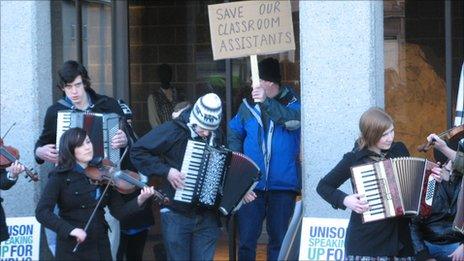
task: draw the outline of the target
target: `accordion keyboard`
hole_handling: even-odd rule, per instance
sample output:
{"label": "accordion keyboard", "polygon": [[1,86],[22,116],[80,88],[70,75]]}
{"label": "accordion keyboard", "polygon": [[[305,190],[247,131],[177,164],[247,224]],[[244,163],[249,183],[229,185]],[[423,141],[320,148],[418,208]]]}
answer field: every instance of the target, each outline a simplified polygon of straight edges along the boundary
{"label": "accordion keyboard", "polygon": [[377,176],[373,165],[366,165],[352,170],[353,176],[358,176],[358,178],[353,179],[357,182],[356,186],[358,190],[357,193],[365,196],[365,200],[367,201],[369,206],[369,210],[364,213],[364,218],[368,220],[375,220],[385,218],[385,209],[382,198],[382,189],[383,183]]}
{"label": "accordion keyboard", "polygon": [[184,182],[184,187],[176,190],[174,200],[188,203],[192,202],[194,194],[195,186],[197,180],[204,154],[206,143],[189,140],[187,144],[186,150],[181,168],[181,172],[186,175]]}
{"label": "accordion keyboard", "polygon": [[[391,202],[391,195],[389,191],[388,187],[385,183],[385,179],[380,177],[376,171],[374,165],[364,165],[354,168],[352,168],[352,172],[355,183],[356,183],[357,193],[365,196],[365,200],[366,200],[369,206],[369,210],[363,213],[363,218],[365,222],[383,219],[390,216],[389,209],[392,209]],[[376,170],[382,174],[383,171]]]}
{"label": "accordion keyboard", "polygon": [[67,112],[58,112],[57,117],[57,122],[56,149],[59,150],[59,140],[62,135],[66,130],[70,129],[71,125],[71,113]]}

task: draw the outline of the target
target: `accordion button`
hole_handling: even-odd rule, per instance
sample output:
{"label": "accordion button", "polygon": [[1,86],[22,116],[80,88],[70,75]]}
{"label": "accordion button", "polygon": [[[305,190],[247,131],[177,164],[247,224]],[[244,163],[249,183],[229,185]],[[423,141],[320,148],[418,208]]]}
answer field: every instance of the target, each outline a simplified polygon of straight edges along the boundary
{"label": "accordion button", "polygon": [[80,193],[77,191],[73,194],[78,195]]}
{"label": "accordion button", "polygon": [[85,205],[81,205],[81,208],[84,209],[85,207]]}

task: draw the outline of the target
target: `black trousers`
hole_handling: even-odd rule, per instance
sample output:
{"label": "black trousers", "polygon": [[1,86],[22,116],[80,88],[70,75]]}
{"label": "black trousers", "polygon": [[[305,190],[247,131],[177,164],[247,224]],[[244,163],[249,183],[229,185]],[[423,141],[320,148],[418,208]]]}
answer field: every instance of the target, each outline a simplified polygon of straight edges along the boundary
{"label": "black trousers", "polygon": [[144,230],[134,235],[128,235],[121,232],[120,235],[120,241],[118,250],[117,255],[117,260],[120,261],[126,260],[135,261],[140,261],[142,260],[144,248],[148,232],[148,230]]}

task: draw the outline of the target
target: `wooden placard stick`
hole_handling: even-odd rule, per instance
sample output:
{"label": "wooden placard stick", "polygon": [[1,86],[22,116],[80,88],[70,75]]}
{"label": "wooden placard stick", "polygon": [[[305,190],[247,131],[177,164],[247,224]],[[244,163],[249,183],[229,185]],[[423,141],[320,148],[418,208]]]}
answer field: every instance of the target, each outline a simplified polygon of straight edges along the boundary
{"label": "wooden placard stick", "polygon": [[[257,55],[250,55],[251,68],[252,80],[252,87],[253,89],[260,86],[259,70],[258,65]],[[253,100],[256,102],[257,102],[257,100]]]}

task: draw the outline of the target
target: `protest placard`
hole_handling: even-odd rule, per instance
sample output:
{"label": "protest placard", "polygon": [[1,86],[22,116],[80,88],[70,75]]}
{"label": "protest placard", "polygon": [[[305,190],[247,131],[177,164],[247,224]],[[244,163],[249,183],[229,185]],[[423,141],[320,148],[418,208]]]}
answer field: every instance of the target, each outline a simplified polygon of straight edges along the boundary
{"label": "protest placard", "polygon": [[40,225],[34,217],[16,217],[14,218],[7,218],[6,221],[10,238],[7,240],[0,243],[0,261],[13,260],[19,260],[23,261],[34,260],[39,260],[40,242]]}
{"label": "protest placard", "polygon": [[208,7],[212,47],[214,60],[233,58],[264,54],[277,53],[295,49],[294,36],[290,1],[242,1],[229,3],[209,5]]}
{"label": "protest placard", "polygon": [[299,260],[345,260],[344,245],[346,230],[349,221],[346,219],[318,218],[306,217],[303,220],[301,235]]}

